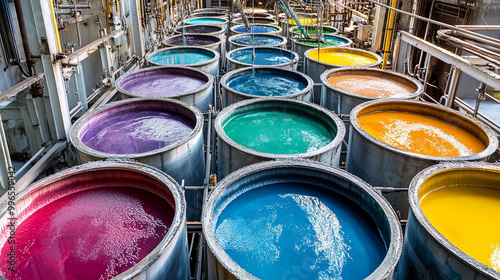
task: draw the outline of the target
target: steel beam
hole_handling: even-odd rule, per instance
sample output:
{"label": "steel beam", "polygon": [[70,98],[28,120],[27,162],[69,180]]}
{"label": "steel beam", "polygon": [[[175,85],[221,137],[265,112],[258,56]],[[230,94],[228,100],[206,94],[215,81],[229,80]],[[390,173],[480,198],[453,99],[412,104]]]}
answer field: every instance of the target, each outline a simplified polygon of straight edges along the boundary
{"label": "steel beam", "polygon": [[450,64],[473,78],[494,88],[500,88],[500,75],[488,70],[479,68],[475,66],[469,61],[464,58],[453,53],[443,48],[426,41],[405,31],[401,31],[397,34],[402,40],[415,47],[446,63]]}
{"label": "steel beam", "polygon": [[9,180],[9,171],[11,171],[12,165],[8,148],[4,130],[1,115],[0,118],[0,177],[1,185],[3,189],[0,192],[0,197],[6,191],[8,186]]}
{"label": "steel beam", "polygon": [[97,50],[100,45],[104,43],[110,39],[114,37],[120,36],[124,31],[120,29],[121,30],[116,30],[110,33],[103,37],[96,40],[85,46],[70,54],[61,60],[64,66],[76,66],[82,61],[87,58],[90,54]]}
{"label": "steel beam", "polygon": [[30,86],[38,81],[43,78],[45,74],[44,73],[40,73],[35,76],[30,77],[24,80],[12,87],[0,93],[0,102],[8,99],[14,95]]}

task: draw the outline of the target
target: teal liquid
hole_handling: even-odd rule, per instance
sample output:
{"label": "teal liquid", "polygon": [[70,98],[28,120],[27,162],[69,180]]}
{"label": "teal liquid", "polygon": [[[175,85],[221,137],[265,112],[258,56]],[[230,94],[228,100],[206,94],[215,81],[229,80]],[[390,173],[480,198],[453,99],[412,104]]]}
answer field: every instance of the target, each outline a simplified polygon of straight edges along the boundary
{"label": "teal liquid", "polygon": [[283,42],[282,38],[277,37],[262,35],[251,35],[247,36],[243,36],[233,40],[234,43],[247,46],[275,46]]}
{"label": "teal liquid", "polygon": [[243,75],[231,80],[226,85],[233,90],[247,94],[258,96],[284,96],[296,93],[301,91],[307,87],[307,84],[299,80],[274,74],[261,73],[255,72],[254,74],[250,73]]}
{"label": "teal liquid", "polygon": [[327,128],[324,124],[308,116],[298,113],[266,110],[233,116],[223,127],[223,129],[227,136],[237,143],[253,150],[266,153],[277,154],[298,154],[315,151],[329,144],[334,138],[334,133]]}
{"label": "teal liquid", "polygon": [[211,25],[224,23],[225,21],[224,19],[207,17],[205,18],[201,17],[203,18],[194,18],[188,19],[185,21],[187,24],[206,25]]}
{"label": "teal liquid", "polygon": [[[324,43],[320,43],[320,46],[323,47],[332,47],[346,44],[349,42],[346,40],[333,36],[324,36]],[[299,40],[300,43],[312,46],[318,46],[318,41],[314,42],[302,40]]]}
{"label": "teal liquid", "polygon": [[[265,52],[257,49],[255,52],[255,59],[253,64],[258,65],[278,65],[288,63],[290,63],[292,60],[289,53],[282,52],[281,54],[279,50],[277,50],[276,53],[269,52]],[[239,62],[247,64],[252,64],[252,49],[247,49],[245,50],[237,51],[231,54],[231,58]]]}
{"label": "teal liquid", "polygon": [[206,54],[191,52],[192,53],[185,52],[187,53],[171,53],[167,51],[162,52],[158,53],[150,57],[150,60],[154,63],[162,65],[188,65],[195,64],[208,61],[214,57]]}
{"label": "teal liquid", "polygon": [[240,195],[233,200],[222,210],[216,209],[214,217],[216,237],[221,246],[231,259],[252,275],[264,280],[297,279],[364,279],[380,265],[386,254],[385,245],[372,219],[358,205],[338,194],[312,185],[297,183],[280,183],[267,185],[252,189]]}

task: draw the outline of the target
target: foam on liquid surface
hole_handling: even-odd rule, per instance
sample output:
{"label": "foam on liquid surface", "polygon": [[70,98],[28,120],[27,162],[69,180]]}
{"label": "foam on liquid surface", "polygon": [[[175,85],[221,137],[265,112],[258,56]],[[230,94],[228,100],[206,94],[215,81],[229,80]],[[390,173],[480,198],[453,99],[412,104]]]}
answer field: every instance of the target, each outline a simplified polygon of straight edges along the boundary
{"label": "foam on liquid surface", "polygon": [[[6,262],[0,263],[0,272],[8,279],[35,279],[48,280],[71,279],[109,279],[123,272],[140,261],[156,247],[166,234],[174,216],[174,209],[165,206],[166,202],[146,191],[133,188],[103,188],[83,191],[62,198],[52,202],[35,212],[20,224],[16,230],[16,273],[8,272]],[[8,254],[11,244],[5,243],[1,251],[2,256]]]}
{"label": "foam on liquid surface", "polygon": [[306,88],[306,84],[305,83],[295,79],[274,74],[254,73],[248,73],[231,80],[227,83],[228,87],[234,89],[235,91],[258,96],[284,96],[296,93]]}
{"label": "foam on liquid surface", "polygon": [[253,275],[261,279],[289,279],[300,277],[299,279],[363,279],[373,272],[382,261],[386,253],[385,245],[374,223],[364,211],[349,200],[335,193],[318,189],[317,187],[298,183],[278,183],[253,189],[237,197],[226,206],[215,220],[217,238],[219,243],[232,260]]}
{"label": "foam on liquid surface", "polygon": [[383,142],[400,149],[419,154],[431,156],[446,157],[466,156],[483,151],[486,147],[477,137],[466,131],[450,123],[427,116],[419,114],[402,112],[375,112],[358,117],[358,121],[361,127],[371,135]]}
{"label": "foam on liquid surface", "polygon": [[151,110],[136,110],[112,114],[104,119],[97,122],[82,135],[80,137],[82,143],[91,148],[98,151],[111,154],[134,154],[157,150],[175,143],[186,138],[192,131],[196,124],[190,119],[184,116],[170,112]]}

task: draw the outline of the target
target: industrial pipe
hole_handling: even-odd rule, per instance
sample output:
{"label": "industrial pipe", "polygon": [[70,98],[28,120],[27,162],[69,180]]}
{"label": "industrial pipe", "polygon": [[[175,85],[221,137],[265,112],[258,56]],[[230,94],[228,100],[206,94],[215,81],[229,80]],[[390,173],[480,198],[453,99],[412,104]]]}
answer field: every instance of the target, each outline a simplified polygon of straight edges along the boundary
{"label": "industrial pipe", "polygon": [[486,40],[493,41],[493,42],[500,43],[500,39],[493,38],[488,36],[484,35],[474,32],[455,26],[434,20],[417,15],[408,12],[395,8],[389,6],[378,2],[374,0],[366,0],[368,1],[375,4],[383,7],[397,12],[403,14],[416,18],[420,20],[428,22],[451,29],[463,32],[463,33],[478,37]]}
{"label": "industrial pipe", "polygon": [[[382,69],[386,69],[389,52],[390,48],[392,35],[394,20],[395,15],[395,11],[391,10],[388,21],[388,27],[386,33],[386,37],[385,41],[383,58]],[[397,0],[391,0],[391,7],[395,8],[397,3]]]}

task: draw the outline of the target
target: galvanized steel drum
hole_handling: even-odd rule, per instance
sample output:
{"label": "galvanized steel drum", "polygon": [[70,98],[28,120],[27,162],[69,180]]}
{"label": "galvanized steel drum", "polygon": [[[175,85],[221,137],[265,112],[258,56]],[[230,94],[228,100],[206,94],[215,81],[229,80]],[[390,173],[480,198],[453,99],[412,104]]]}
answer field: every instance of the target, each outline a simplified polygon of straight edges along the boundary
{"label": "galvanized steel drum", "polygon": [[[295,71],[272,67],[255,67],[253,68],[245,68],[236,70],[229,72],[222,77],[220,81],[223,92],[223,105],[227,106],[244,100],[264,97],[264,96],[276,98],[293,99],[309,102],[311,101],[313,84],[312,79],[306,75]],[[263,82],[257,81],[254,83],[262,86],[262,91],[258,93],[256,88],[244,86],[245,93],[240,89],[235,87],[240,87],[242,83],[241,79],[251,76],[257,79],[262,78]],[[274,94],[274,89],[290,89],[294,84],[299,84],[298,88],[293,86],[294,92],[281,92]],[[265,87],[264,82],[270,82],[269,87]]]}
{"label": "galvanized steel drum", "polygon": [[264,24],[250,24],[250,26],[252,30],[252,32],[248,31],[245,26],[246,25],[237,25],[230,28],[230,33],[231,35],[244,34],[250,34],[248,33],[257,34],[261,34],[280,35],[281,31],[283,30],[279,27],[274,25]]}
{"label": "galvanized steel drum", "polygon": [[[70,140],[76,150],[79,162],[84,163],[109,158],[133,159],[160,169],[171,176],[180,183],[184,180],[186,185],[202,185],[205,173],[205,165],[203,149],[203,117],[200,111],[193,106],[171,99],[138,99],[134,98],[111,103],[105,106],[79,118],[72,127],[70,133]],[[109,143],[104,142],[105,137],[110,137]],[[158,142],[149,143],[154,140]],[[134,120],[133,124],[128,123]]]}
{"label": "galvanized steel drum", "polygon": [[[354,108],[350,115],[350,131],[346,164],[347,171],[361,178],[376,187],[408,188],[412,179],[423,169],[439,162],[474,161],[486,160],[498,149],[498,140],[490,128],[481,122],[467,115],[445,107],[424,102],[405,100],[390,100],[376,100],[363,103]],[[480,152],[465,156],[448,157],[420,154],[400,149],[379,140],[363,129],[358,122],[358,118],[378,112],[413,113],[443,121],[460,128],[478,138],[485,148]],[[401,212],[402,217],[406,217],[409,209],[406,192],[398,191],[399,192],[388,193],[386,197],[396,209]]]}
{"label": "galvanized steel drum", "polygon": [[121,99],[136,98],[146,98],[150,97],[161,98],[169,98],[179,100],[188,104],[196,107],[203,112],[207,111],[213,102],[213,75],[208,73],[187,67],[175,66],[162,66],[160,67],[150,67],[128,73],[120,77],[115,83],[115,85],[120,94]]}
{"label": "galvanized steel drum", "polygon": [[[239,102],[225,108],[218,114],[214,124],[215,130],[219,138],[218,147],[218,178],[223,178],[235,170],[251,164],[268,160],[296,158],[310,159],[338,167],[339,165],[341,143],[345,133],[345,126],[338,116],[320,106],[297,100],[269,98],[257,98]],[[247,142],[252,141],[251,143],[242,143],[235,133],[227,134],[232,122],[259,114],[260,122],[247,124],[259,126],[253,127],[238,126],[242,131],[246,131],[244,136]],[[317,127],[329,135],[323,139],[321,145],[311,146],[310,141],[315,143],[319,141],[313,131],[300,132],[305,135],[294,137],[291,129],[301,126],[303,122],[305,129],[316,129]],[[279,117],[275,121],[265,122],[267,112],[285,115],[282,127]],[[303,141],[310,146],[306,148],[288,149],[289,145],[300,145]],[[251,140],[250,133],[257,138],[255,141]],[[266,145],[275,145],[275,148],[266,147]],[[290,120],[297,123],[289,123]],[[282,139],[285,135],[288,139]]]}
{"label": "galvanized steel drum", "polygon": [[[464,252],[445,235],[436,228],[437,226],[430,221],[421,204],[422,199],[428,195],[433,195],[433,191],[441,191],[445,188],[456,189],[467,188],[483,198],[484,202],[498,203],[498,193],[495,197],[492,192],[499,193],[500,179],[500,166],[496,164],[491,164],[475,162],[462,162],[458,163],[445,163],[432,166],[423,170],[412,180],[409,190],[410,212],[407,224],[403,251],[397,272],[396,279],[500,279],[500,260],[498,256],[499,244],[490,244],[492,248],[480,247],[484,244],[473,246],[475,255],[480,250],[485,250],[491,252],[490,264],[486,265]],[[481,240],[482,236],[472,236],[453,227],[454,222],[444,217],[442,223],[446,223],[439,227],[455,233],[459,238],[454,237],[456,241],[476,239]],[[468,222],[477,222],[483,224],[491,223],[491,229],[498,228],[498,220],[486,220],[486,223],[482,222],[486,217],[476,217],[453,212],[462,217],[458,219],[459,223],[468,223],[463,226],[475,227]],[[471,194],[464,197],[462,193],[451,194],[437,198],[442,202],[459,197],[472,200]],[[467,211],[474,211],[470,207],[475,207],[465,201],[460,200],[460,205],[453,205]],[[493,205],[490,205],[488,209],[492,209]],[[487,188],[491,191],[484,192]],[[466,249],[471,250],[470,245]],[[434,215],[445,215],[437,213]],[[445,204],[441,207],[446,208]]]}
{"label": "galvanized steel drum", "polygon": [[[311,35],[310,41],[306,41],[303,37],[291,38],[291,46],[293,51],[297,52],[302,60],[304,57],[304,53],[308,50],[313,48],[317,49],[318,47],[317,37]],[[327,47],[333,47],[331,46],[340,47],[349,47],[352,45],[352,41],[350,39],[337,35],[323,34],[323,39],[326,43],[320,43],[319,46],[320,48]]]}
{"label": "galvanized steel drum", "polygon": [[219,37],[211,35],[201,34],[197,34],[185,35],[180,34],[165,38],[162,43],[168,47],[191,46],[197,46],[215,50],[220,53],[221,51],[221,47],[222,41]]}
{"label": "galvanized steel drum", "polygon": [[230,36],[228,40],[230,44],[230,50],[234,50],[234,49],[252,46],[262,46],[269,47],[284,48],[286,44],[287,40],[285,37],[276,35],[260,34],[240,34],[236,35]]}
{"label": "galvanized steel drum", "polygon": [[[368,184],[345,171],[312,161],[296,160],[289,159],[264,162],[245,167],[232,173],[217,184],[216,188],[211,192],[203,211],[203,230],[208,246],[208,279],[266,279],[263,275],[255,276],[256,272],[262,274],[262,268],[252,266],[258,260],[263,259],[273,264],[287,258],[288,266],[278,268],[272,265],[266,264],[266,269],[272,269],[274,274],[267,279],[285,279],[289,277],[317,278],[313,271],[322,253],[328,254],[328,250],[339,251],[331,254],[338,256],[342,250],[340,245],[334,249],[319,244],[314,256],[299,258],[305,248],[296,244],[309,237],[302,235],[296,239],[291,238],[295,232],[301,231],[309,226],[315,228],[317,236],[322,236],[320,232],[337,217],[333,211],[327,220],[322,220],[319,216],[318,207],[326,197],[338,196],[342,200],[353,202],[353,209],[358,209],[364,213],[366,220],[376,230],[373,237],[378,235],[383,251],[373,269],[366,269],[366,274],[358,278],[371,279],[391,279],[401,253],[402,243],[402,232],[396,215],[386,200],[382,197]],[[275,190],[278,186],[282,187],[280,196],[282,200],[289,199],[291,205],[296,203],[312,217],[306,226],[296,224],[300,219],[299,215],[293,215],[295,219],[287,219],[294,206],[274,204],[274,200],[260,210],[256,209],[249,213],[249,222],[239,217],[242,213],[232,214],[231,202],[238,202],[241,208],[250,198],[253,206],[260,197],[253,197],[251,193],[259,192],[259,194]],[[318,191],[320,195],[299,195],[301,190],[294,189],[288,192],[288,186],[305,186],[311,192]],[[268,214],[271,224],[254,228],[251,224],[267,218]],[[245,252],[246,256],[244,261],[239,261],[230,256],[237,251]],[[314,245],[336,239],[339,235],[332,233]],[[295,246],[296,252],[291,255],[284,255],[285,246]],[[257,234],[261,239],[257,242],[252,242],[252,238],[247,239],[247,235]],[[344,259],[339,257],[333,266],[345,266]],[[230,224],[240,223],[233,232],[226,230]],[[341,278],[335,270],[326,274]],[[358,264],[355,274],[366,267]],[[372,252],[364,252],[364,256],[368,255],[373,258]],[[222,217],[227,212],[236,217],[228,216]],[[287,228],[289,222],[291,227],[295,226],[295,230]],[[232,250],[226,250],[224,246],[231,246]],[[345,224],[341,222],[337,225],[342,228]],[[233,240],[238,243],[228,243],[227,240]],[[280,207],[286,208],[283,212],[279,212]],[[359,237],[351,237],[350,242]],[[282,239],[287,241],[279,243]],[[317,222],[318,228],[314,227]]]}
{"label": "galvanized steel drum", "polygon": [[[16,195],[15,208],[18,228],[22,228],[24,223],[32,223],[31,217],[40,228],[31,228],[23,233],[17,232],[17,272],[28,277],[38,277],[37,272],[47,277],[70,277],[76,275],[83,277],[93,277],[101,272],[101,278],[126,279],[189,279],[189,262],[186,223],[186,203],[180,186],[170,177],[156,169],[144,164],[134,162],[114,160],[89,163],[61,171],[32,184]],[[7,242],[10,212],[8,203],[4,202],[0,207],[0,230],[2,232],[1,245]],[[159,240],[155,239],[151,251],[143,252],[146,240],[151,241],[159,232],[154,231],[167,226],[158,219],[163,216],[172,221]],[[37,250],[53,256],[35,256],[29,260],[25,258],[27,253],[36,254]],[[21,248],[27,237],[22,237],[24,233],[29,234],[29,246]],[[67,271],[76,263],[81,263],[77,271]],[[51,215],[48,224],[39,215]],[[45,238],[50,241],[44,243],[43,234],[53,234]],[[32,266],[28,269],[20,269],[28,263]],[[120,273],[119,269],[124,266],[130,267]],[[51,257],[46,264],[43,264],[45,257]],[[75,247],[67,247],[72,244],[80,244]],[[15,279],[7,274],[3,274],[10,279]],[[99,265],[95,264],[98,259]]]}
{"label": "galvanized steel drum", "polygon": [[[278,67],[284,69],[296,70],[299,58],[297,53],[279,48],[267,47],[246,47],[244,48],[238,48],[227,53],[228,69],[230,71],[247,67],[251,67],[252,63],[257,66],[265,66]],[[255,52],[255,60],[252,60],[253,54]]]}
{"label": "galvanized steel drum", "polygon": [[[305,61],[304,68],[304,73],[308,75],[313,79],[315,83],[322,83],[320,78],[321,74],[327,70],[336,68],[357,67],[378,67],[382,62],[382,58],[375,53],[366,51],[361,49],[349,48],[328,47],[324,48],[307,50],[304,54]],[[330,62],[328,58],[336,54],[339,54],[348,58],[352,55],[352,59],[347,59],[341,62],[343,63],[335,63],[335,61]],[[316,87],[315,90],[314,102],[319,105],[321,92],[321,87]],[[356,62],[357,57],[363,58],[363,62]]]}
{"label": "galvanized steel drum", "polygon": [[[325,71],[320,77],[321,81],[326,89],[322,93],[320,105],[334,111],[339,114],[350,114],[353,108],[362,103],[368,101],[385,98],[402,99],[418,99],[423,92],[423,85],[417,80],[402,74],[390,71],[373,68],[339,68]],[[347,78],[350,86],[352,82],[351,91],[347,90],[347,84],[340,89],[328,81],[334,78],[339,80],[339,86],[343,82],[342,77]],[[373,84],[380,87],[374,87],[366,90],[366,92],[361,92],[367,87],[366,82],[367,77],[373,80]],[[383,90],[383,92],[393,92],[388,97],[374,95],[378,90]],[[393,90],[397,86],[396,90],[408,89],[403,94]],[[354,86],[355,83],[360,84],[360,89]],[[356,83],[356,77],[360,78]]]}
{"label": "galvanized steel drum", "polygon": [[158,51],[147,54],[145,58],[149,65],[156,66],[174,65],[191,67],[211,74],[215,76],[218,75],[219,69],[220,54],[213,50],[200,47],[173,47],[158,50]]}

